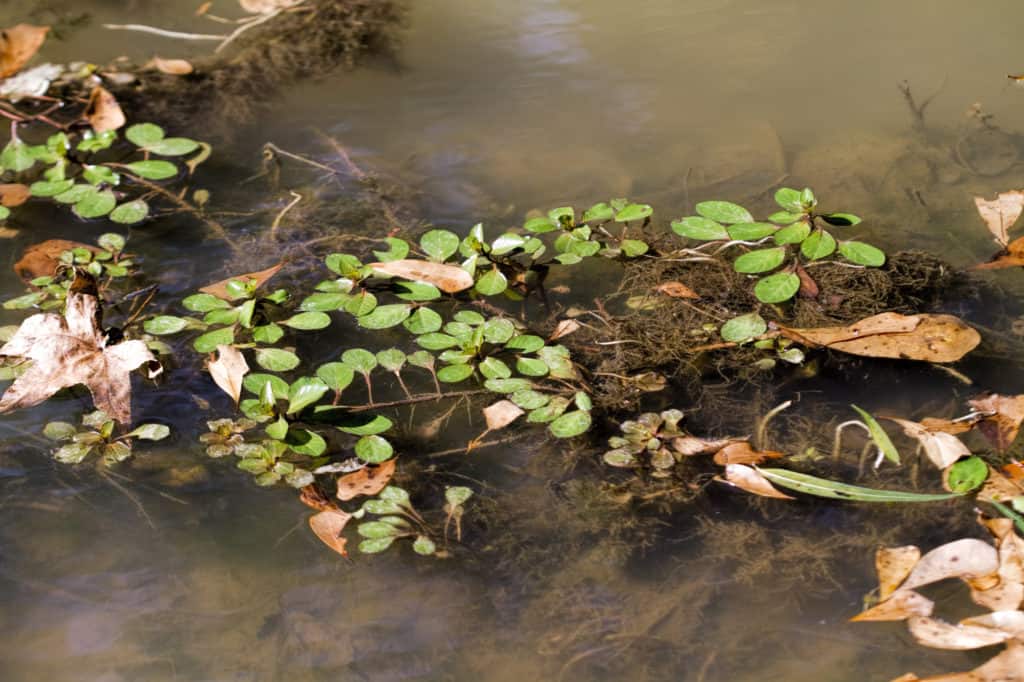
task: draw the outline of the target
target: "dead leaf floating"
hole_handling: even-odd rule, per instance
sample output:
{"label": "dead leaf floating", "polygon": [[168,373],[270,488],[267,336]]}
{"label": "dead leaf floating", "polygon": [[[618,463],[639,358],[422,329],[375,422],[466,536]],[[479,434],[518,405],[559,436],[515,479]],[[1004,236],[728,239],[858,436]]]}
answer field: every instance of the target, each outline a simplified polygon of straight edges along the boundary
{"label": "dead leaf floating", "polygon": [[233,281],[252,282],[255,288],[259,288],[277,273],[283,267],[284,261],[264,270],[237,275],[205,286],[199,289],[200,292],[209,294],[221,299],[229,301],[235,300],[239,296],[234,296],[228,291],[227,286]]}
{"label": "dead leaf floating", "polygon": [[237,405],[240,399],[243,379],[250,369],[242,353],[235,346],[225,345],[217,345],[217,358],[209,363],[208,369],[214,381],[224,392],[228,394]]}
{"label": "dead leaf floating", "polygon": [[95,246],[69,240],[57,239],[52,239],[27,247],[21,259],[14,264],[13,268],[16,274],[26,282],[38,277],[53,276],[61,265],[60,257],[63,252],[81,248],[87,249],[95,254],[102,250]]}
{"label": "dead leaf floating", "polygon": [[25,24],[19,24],[13,27],[0,31],[0,78],[6,78],[16,73],[32,58],[42,45],[45,39],[50,27]]}
{"label": "dead leaf floating", "polygon": [[884,600],[894,593],[907,577],[920,559],[921,553],[918,547],[910,545],[902,547],[890,548],[880,548],[876,553],[875,565],[879,581],[879,597]]}
{"label": "dead leaf floating", "polygon": [[1001,246],[1006,247],[1009,241],[1008,232],[1024,210],[1024,192],[1016,190],[1008,192],[1000,193],[995,200],[988,200],[982,197],[973,197],[978,211],[997,243]]}
{"label": "dead leaf floating", "polygon": [[313,515],[309,520],[310,528],[319,539],[330,548],[342,556],[348,557],[346,548],[347,540],[342,535],[343,530],[352,516],[336,508],[325,510]]}
{"label": "dead leaf floating", "polygon": [[144,365],[151,364],[158,367],[156,359],[141,340],[128,340],[110,345],[101,326],[101,311],[96,294],[95,282],[79,275],[68,292],[65,316],[48,313],[33,315],[23,322],[13,337],[0,350],[0,355],[30,360],[34,363],[10,386],[0,399],[0,413],[19,408],[37,405],[64,388],[81,384],[86,386],[92,394],[96,408],[105,411],[112,419],[126,425],[131,423],[131,372]]}
{"label": "dead leaf floating", "polygon": [[432,284],[445,293],[456,293],[472,287],[474,283],[474,279],[468,272],[457,266],[412,259],[404,259],[386,262],[372,263],[370,267],[382,274],[425,283]]}
{"label": "dead leaf floating", "polygon": [[96,133],[100,133],[119,129],[126,124],[126,118],[120,106],[112,94],[101,86],[95,86],[91,92],[84,115]]}
{"label": "dead leaf floating", "polygon": [[741,464],[727,464],[724,479],[716,476],[716,479],[742,489],[753,494],[766,497],[792,500],[794,498],[776,489],[762,474],[752,467]]}
{"label": "dead leaf floating", "polygon": [[359,496],[374,496],[383,490],[394,475],[397,459],[391,459],[378,466],[368,466],[346,475],[337,478],[337,498],[343,501],[347,501]]}
{"label": "dead leaf floating", "polygon": [[27,201],[31,194],[29,187],[23,184],[17,183],[11,183],[9,184],[0,184],[0,205],[7,207],[15,207],[20,205]]}
{"label": "dead leaf floating", "polygon": [[998,451],[1003,452],[1009,448],[1017,437],[1024,418],[1024,395],[1010,396],[1003,396],[996,393],[985,397],[969,400],[968,404],[975,410],[986,414],[977,424],[977,428]]}
{"label": "dead leaf floating", "polygon": [[504,428],[513,422],[520,416],[524,414],[524,410],[510,400],[501,400],[482,410],[486,421],[488,431],[495,431]]}
{"label": "dead leaf floating", "polygon": [[962,457],[971,455],[970,450],[956,436],[944,431],[933,431],[927,428],[924,424],[898,418],[886,417],[890,421],[897,423],[907,435],[917,440],[928,458],[939,470],[944,470]]}

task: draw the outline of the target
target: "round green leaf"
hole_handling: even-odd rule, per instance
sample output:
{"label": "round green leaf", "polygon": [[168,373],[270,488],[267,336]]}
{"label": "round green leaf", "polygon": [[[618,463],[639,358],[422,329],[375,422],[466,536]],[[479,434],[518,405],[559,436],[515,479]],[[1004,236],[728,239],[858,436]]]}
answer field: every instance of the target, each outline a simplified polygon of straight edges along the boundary
{"label": "round green leaf", "polygon": [[803,211],[801,192],[797,190],[789,188],[781,188],[775,192],[774,198],[777,204],[787,212],[796,213],[802,213]]}
{"label": "round green leaf", "polygon": [[832,213],[830,214],[825,214],[820,216],[824,221],[831,225],[840,227],[857,225],[861,222],[861,218],[853,214],[845,213]]}
{"label": "round green leaf", "polygon": [[571,438],[582,434],[590,428],[592,421],[591,415],[588,411],[580,410],[577,410],[563,414],[550,423],[548,428],[553,435],[558,438]]}
{"label": "round green leaf", "polygon": [[111,190],[95,191],[85,194],[73,207],[74,212],[79,216],[86,219],[98,218],[106,215],[112,211],[116,205],[116,197]]}
{"label": "round green leaf", "polygon": [[967,493],[981,486],[988,477],[989,473],[988,465],[980,457],[972,456],[954,463],[949,469],[947,476],[947,483],[949,490],[955,493]]}
{"label": "round green leaf", "polygon": [[786,255],[785,249],[781,247],[765,249],[751,251],[740,256],[734,261],[734,268],[737,273],[753,274],[765,272],[775,269],[784,262]]}
{"label": "round green leaf", "polygon": [[263,395],[266,385],[270,383],[270,392],[275,400],[284,400],[288,399],[289,391],[289,384],[276,375],[260,373],[250,373],[245,376],[243,380],[243,387],[248,391],[258,396]]}
{"label": "round green leaf", "polygon": [[871,267],[879,267],[885,264],[886,258],[884,252],[877,248],[866,243],[854,241],[846,241],[839,244],[839,251],[842,256],[848,260],[856,264]]}
{"label": "round green leaf", "polygon": [[51,440],[57,441],[70,440],[77,432],[76,427],[72,424],[66,422],[54,421],[46,424],[43,431],[45,437]]}
{"label": "round green leaf", "polygon": [[420,238],[420,246],[430,259],[437,262],[443,262],[457,252],[460,241],[459,237],[450,231],[436,229],[427,232]]}
{"label": "round green leaf", "polygon": [[503,318],[493,318],[486,321],[483,327],[483,337],[488,343],[497,344],[503,344],[509,341],[515,333],[516,329],[514,324],[509,319]]}
{"label": "round green leaf", "polygon": [[288,395],[289,405],[287,414],[295,414],[318,401],[329,389],[327,384],[319,378],[303,377],[290,384]]}
{"label": "round green leaf", "polygon": [[774,236],[774,241],[781,245],[802,243],[810,234],[810,225],[805,221],[799,221],[778,230]]}
{"label": "round green leaf", "polygon": [[74,181],[69,179],[64,180],[52,181],[40,181],[32,183],[30,187],[31,195],[39,197],[53,197],[64,193],[70,190],[74,185]]}
{"label": "round green leaf", "polygon": [[538,358],[521,357],[516,360],[516,368],[517,372],[525,376],[538,377],[547,375],[549,370],[547,364],[542,360]]}
{"label": "round green leaf", "polygon": [[445,383],[458,383],[470,377],[474,371],[473,365],[469,364],[457,364],[443,367],[437,373],[438,380]]}
{"label": "round green leaf", "polygon": [[698,214],[706,218],[722,223],[732,224],[737,223],[749,223],[754,222],[753,216],[743,207],[733,203],[724,201],[705,201],[697,204],[695,208]]}
{"label": "round green leaf", "polygon": [[377,299],[373,294],[364,290],[350,296],[348,301],[344,305],[344,310],[349,313],[357,317],[368,315],[377,307]]}
{"label": "round green leaf", "polygon": [[729,239],[729,235],[724,226],[719,223],[704,217],[690,216],[671,223],[672,230],[683,237],[703,241],[724,240]]}
{"label": "round green leaf", "polygon": [[272,348],[260,348],[255,350],[255,357],[257,364],[267,370],[276,372],[289,371],[296,368],[300,363],[300,359],[293,353],[287,350]]}
{"label": "round green leaf", "polygon": [[357,317],[358,324],[367,329],[384,329],[396,326],[406,320],[410,315],[412,311],[412,306],[405,304],[391,304],[376,307],[370,314]]}
{"label": "round green leaf", "polygon": [[342,362],[358,372],[367,374],[377,367],[377,360],[375,355],[369,351],[361,348],[355,348],[344,351],[341,358]]}
{"label": "round green leaf", "polygon": [[625,256],[633,258],[642,255],[648,251],[649,247],[647,243],[639,240],[629,239],[625,239],[620,244],[621,251]]}
{"label": "round green leaf", "polygon": [[385,239],[389,247],[388,251],[373,251],[374,255],[382,262],[387,262],[404,259],[409,254],[409,243],[402,239],[389,237]]}
{"label": "round green leaf", "polygon": [[362,540],[358,546],[360,552],[364,554],[375,554],[387,550],[393,543],[396,537],[392,536],[378,538],[370,538]]}
{"label": "round green leaf", "polygon": [[419,336],[416,340],[417,344],[423,348],[429,350],[441,350],[454,347],[458,345],[458,340],[450,335],[436,332],[431,332]]}
{"label": "round green leaf", "polygon": [[165,138],[145,146],[146,150],[152,153],[165,156],[181,156],[189,154],[199,148],[199,143],[191,139],[177,137],[179,138]]}
{"label": "round green leaf", "polygon": [[538,336],[529,334],[521,334],[510,339],[505,345],[505,349],[526,353],[533,353],[544,347],[545,343],[544,339]]}
{"label": "round green leaf", "polygon": [[[540,234],[559,230],[560,226],[553,220],[547,216],[542,216],[529,219],[524,224],[523,228],[531,233]],[[612,216],[609,214],[609,218]]]}
{"label": "round green leaf", "polygon": [[507,287],[507,280],[504,274],[495,266],[478,280],[475,285],[476,291],[485,296],[496,295],[502,293]]}
{"label": "round green leaf", "polygon": [[267,344],[274,344],[282,338],[285,332],[277,324],[271,323],[266,325],[261,325],[253,328],[253,340],[258,343]]}
{"label": "round green leaf", "polygon": [[195,312],[208,312],[214,310],[225,310],[230,308],[230,304],[222,299],[207,293],[199,293],[188,297],[183,300],[184,307]]}
{"label": "round green leaf", "polygon": [[753,241],[761,239],[775,233],[778,229],[775,225],[768,223],[740,223],[729,226],[727,229],[728,234],[731,239],[745,241]]}
{"label": "round green leaf", "polygon": [[329,293],[319,292],[307,296],[300,304],[300,310],[311,312],[322,312],[338,310],[343,308],[350,298],[349,294],[345,293]]}
{"label": "round green leaf", "polygon": [[801,244],[801,252],[808,260],[817,260],[831,255],[836,249],[836,241],[831,234],[824,230],[817,230],[809,235]]}
{"label": "round green leaf", "polygon": [[435,554],[436,546],[433,540],[428,537],[420,534],[413,543],[413,550],[418,554],[428,556]]}
{"label": "round green leaf", "polygon": [[618,222],[626,222],[643,219],[652,215],[653,211],[651,206],[644,204],[629,204],[621,210],[617,212],[614,219]]}
{"label": "round green leaf", "polygon": [[201,335],[193,341],[193,348],[200,353],[210,353],[216,350],[218,345],[230,345],[234,343],[234,327],[225,327]]}
{"label": "round green leaf", "polygon": [[146,179],[153,180],[162,180],[174,177],[179,173],[178,167],[174,164],[170,162],[161,160],[146,160],[131,163],[126,165],[127,169],[134,174]]}
{"label": "round green leaf", "polygon": [[299,330],[317,330],[326,328],[331,324],[331,320],[330,316],[323,312],[302,312],[280,322],[280,324]]}
{"label": "round green leaf", "polygon": [[527,379],[515,378],[509,378],[507,379],[488,379],[484,385],[489,390],[498,393],[511,393],[533,388],[533,383]]}
{"label": "round green leaf", "polygon": [[764,303],[778,303],[791,299],[800,289],[800,279],[795,273],[781,272],[759,279],[754,288],[755,296]]}
{"label": "round green leaf", "polygon": [[135,200],[117,206],[110,214],[110,219],[114,222],[125,224],[132,224],[140,222],[148,216],[149,210],[148,204],[142,200]]}
{"label": "round green leaf", "polygon": [[512,372],[508,365],[498,358],[492,357],[486,357],[479,365],[480,372],[488,379],[503,379],[511,377]]}
{"label": "round green leaf", "polygon": [[384,462],[392,457],[394,451],[390,443],[385,439],[377,435],[364,436],[358,440],[355,446],[355,453],[357,457],[366,462],[373,464]]}
{"label": "round green leaf", "polygon": [[145,440],[158,441],[168,437],[170,433],[170,429],[167,425],[150,423],[141,425],[128,433],[127,436]]}
{"label": "round green leaf", "polygon": [[332,390],[336,392],[340,392],[350,385],[354,378],[354,370],[348,365],[341,362],[331,362],[320,366],[316,372],[317,377],[321,379]]}
{"label": "round green leaf", "polygon": [[155,143],[163,139],[165,135],[163,129],[156,125],[151,123],[140,123],[128,127],[125,131],[125,137],[131,142],[140,147],[146,147]]}
{"label": "round green leaf", "polygon": [[419,307],[402,323],[411,334],[420,335],[437,331],[442,327],[443,321],[440,315],[431,309],[424,307]]}
{"label": "round green leaf", "polygon": [[[392,428],[394,422],[382,415],[375,415],[366,422],[353,426],[338,426],[337,428],[341,431],[351,435],[364,436],[370,436],[379,434],[387,431]],[[363,418],[363,415],[358,415],[358,418]]]}
{"label": "round green leaf", "polygon": [[185,319],[173,316],[162,315],[146,320],[143,325],[144,330],[149,334],[158,335],[169,335],[177,333],[185,329],[188,323]]}
{"label": "round green leaf", "polygon": [[767,323],[758,313],[749,313],[728,320],[721,328],[720,332],[723,339],[729,342],[738,343],[744,343],[767,332]]}
{"label": "round green leaf", "polygon": [[399,372],[405,364],[407,357],[404,352],[396,348],[393,348],[380,351],[376,355],[378,362],[385,370],[393,372]]}

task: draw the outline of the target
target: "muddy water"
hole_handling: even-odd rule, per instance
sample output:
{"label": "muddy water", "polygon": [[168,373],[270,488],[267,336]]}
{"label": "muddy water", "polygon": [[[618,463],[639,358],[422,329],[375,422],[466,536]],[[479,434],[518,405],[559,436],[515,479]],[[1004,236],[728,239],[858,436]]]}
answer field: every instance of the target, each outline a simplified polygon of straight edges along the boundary
{"label": "muddy water", "polygon": [[[973,668],[983,654],[930,652],[916,648],[900,625],[848,625],[871,581],[871,539],[928,545],[941,540],[900,512],[807,504],[785,517],[773,508],[748,509],[725,492],[629,529],[620,510],[584,505],[593,479],[559,480],[556,446],[525,445],[478,452],[452,472],[476,488],[488,521],[475,529],[470,552],[440,564],[400,551],[344,563],[305,532],[305,513],[288,490],[258,490],[227,462],[207,462],[193,440],[200,427],[192,393],[217,401],[217,393],[199,379],[139,394],[138,413],[171,422],[175,435],[112,475],[54,465],[38,435],[45,421],[84,410],[80,394],[0,419],[0,653],[3,680],[572,680],[863,680]],[[1015,167],[993,177],[968,173],[949,161],[951,148],[971,135],[966,108],[977,101],[1008,131],[1020,133],[1024,91],[1005,87],[1005,74],[1023,69],[1013,2],[988,2],[969,11],[954,1],[912,3],[706,0],[637,2],[435,0],[414,3],[397,60],[381,59],[358,71],[288,87],[264,118],[223,147],[204,179],[215,197],[232,196],[234,211],[269,201],[259,188],[237,190],[237,179],[253,174],[262,141],[271,140],[292,152],[329,158],[314,128],[347,144],[355,161],[418,191],[416,209],[425,219],[460,230],[484,218],[493,229],[518,223],[527,210],[624,195],[650,202],[662,218],[675,217],[704,197],[743,200],[765,207],[765,191],[781,182],[813,185],[827,205],[864,215],[863,233],[887,249],[928,246],[961,266],[987,257],[992,247],[972,212],[970,196],[1022,185]],[[48,59],[190,56],[209,46],[103,31],[102,22],[145,23],[186,31],[217,32],[221,27],[192,17],[193,2],[26,2],[0,5],[1,24],[89,13],[91,22],[69,28],[43,52]],[[134,234],[132,243],[169,298],[224,274],[218,250],[195,250],[199,227],[170,219]],[[868,388],[820,384],[815,404],[847,402],[904,413],[925,402],[941,406],[965,391],[946,375],[922,370],[879,377]],[[109,228],[39,210],[21,236],[3,245],[0,295],[21,291],[6,265],[22,247],[45,236],[87,239]],[[919,100],[940,91],[926,112],[931,134],[924,142],[909,135],[911,116],[896,83],[907,79]],[[979,388],[1019,392],[1020,368],[971,363]],[[429,447],[443,451],[477,434],[472,428],[440,436]],[[238,219],[238,230],[258,231],[267,219]],[[567,283],[585,290],[594,283],[578,278]],[[997,280],[1017,290],[1010,272]],[[986,316],[964,301],[962,312]]]}

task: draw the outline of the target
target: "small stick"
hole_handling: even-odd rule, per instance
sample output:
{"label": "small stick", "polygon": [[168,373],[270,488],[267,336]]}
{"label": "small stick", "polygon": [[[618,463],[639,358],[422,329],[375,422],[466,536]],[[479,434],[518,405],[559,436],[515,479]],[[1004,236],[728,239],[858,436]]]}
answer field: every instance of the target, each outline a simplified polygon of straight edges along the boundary
{"label": "small stick", "polygon": [[302,200],[302,195],[294,191],[290,191],[290,193],[293,197],[292,201],[279,212],[272,224],[270,234],[272,238],[276,238],[277,231],[284,216],[289,210]]}
{"label": "small stick", "polygon": [[123,30],[147,33],[158,35],[164,37],[186,40],[203,41],[224,41],[232,36],[225,35],[205,34],[200,34],[174,31],[138,24],[104,24],[103,27],[112,30]]}
{"label": "small stick", "polygon": [[479,390],[469,390],[457,392],[434,394],[422,394],[413,396],[405,399],[388,402],[377,403],[370,405],[340,405],[338,406],[353,412],[358,412],[381,408],[398,407],[430,401],[435,401],[439,399],[452,399],[485,394],[490,394],[491,391],[481,389]]}
{"label": "small stick", "polygon": [[244,32],[255,26],[259,25],[277,17],[285,9],[282,8],[247,22],[235,30],[220,43],[214,51],[214,54],[219,53],[235,40],[239,36]]}

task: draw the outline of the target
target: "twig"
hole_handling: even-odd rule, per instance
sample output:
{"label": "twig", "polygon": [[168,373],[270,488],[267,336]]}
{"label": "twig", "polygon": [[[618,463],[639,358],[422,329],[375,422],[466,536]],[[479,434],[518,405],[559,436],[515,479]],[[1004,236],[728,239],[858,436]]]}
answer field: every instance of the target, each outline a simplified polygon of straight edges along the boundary
{"label": "twig", "polygon": [[289,210],[302,200],[303,196],[294,191],[290,191],[290,193],[293,197],[292,201],[279,212],[272,224],[270,232],[271,238],[276,238],[277,231],[284,216]]}
{"label": "twig", "polygon": [[199,41],[224,41],[232,36],[209,34],[200,34],[174,31],[138,24],[104,24],[103,27],[112,30],[122,30],[148,33],[170,38]]}
{"label": "twig", "polygon": [[531,432],[524,432],[524,433],[493,440],[476,442],[472,444],[472,448],[466,446],[428,453],[425,457],[432,458],[438,458],[451,455],[467,453],[471,449],[477,449],[499,445],[502,445],[521,440],[532,434]]}
{"label": "twig", "polygon": [[423,402],[434,401],[441,399],[452,399],[485,394],[490,394],[491,391],[481,389],[477,390],[472,390],[435,394],[423,394],[400,400],[379,403],[359,405],[343,405],[337,406],[352,412],[360,412],[380,408],[399,407]]}
{"label": "twig", "polygon": [[281,8],[246,23],[239,27],[223,40],[214,50],[214,54],[219,53],[235,40],[240,35],[254,26],[264,23],[278,16],[286,8]]}

